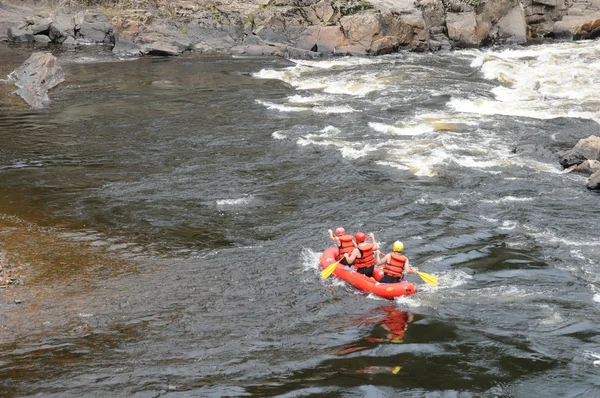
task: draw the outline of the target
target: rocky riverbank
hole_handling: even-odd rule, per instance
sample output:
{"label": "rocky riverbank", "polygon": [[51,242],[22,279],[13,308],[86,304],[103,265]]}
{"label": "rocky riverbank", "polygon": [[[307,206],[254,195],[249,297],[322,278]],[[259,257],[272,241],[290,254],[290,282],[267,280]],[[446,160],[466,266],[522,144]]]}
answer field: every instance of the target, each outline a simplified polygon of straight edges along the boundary
{"label": "rocky riverbank", "polygon": [[195,52],[203,54],[268,55],[295,57],[313,57],[337,54],[374,55],[390,53],[400,50],[423,51],[483,46],[491,44],[524,43],[547,39],[573,40],[597,37],[600,33],[600,0],[367,0],[250,0],[211,0],[169,1],[126,0],[108,3],[62,1],[58,4],[0,1],[0,39],[16,42],[73,46],[87,44],[100,44],[114,46],[114,53],[121,55],[175,55],[185,52]]}

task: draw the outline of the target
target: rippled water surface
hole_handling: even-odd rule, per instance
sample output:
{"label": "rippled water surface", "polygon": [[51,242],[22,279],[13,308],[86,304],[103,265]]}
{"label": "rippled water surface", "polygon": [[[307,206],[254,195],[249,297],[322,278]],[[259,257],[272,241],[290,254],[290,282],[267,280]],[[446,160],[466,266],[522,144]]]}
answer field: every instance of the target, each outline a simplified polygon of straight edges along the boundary
{"label": "rippled water surface", "polygon": [[[600,360],[598,262],[600,253],[598,195],[585,189],[586,176],[562,172],[556,153],[573,147],[578,139],[598,133],[600,74],[598,41],[502,50],[471,50],[447,54],[398,54],[375,58],[341,58],[313,61],[248,58],[195,58],[118,60],[100,49],[59,53],[67,80],[51,92],[51,107],[34,112],[6,93],[0,103],[0,212],[33,223],[23,244],[38,235],[41,249],[16,249],[35,271],[23,284],[0,292],[0,396],[294,396],[598,396],[600,380],[594,361]],[[329,245],[326,230],[342,225],[349,231],[374,232],[385,253],[400,238],[413,265],[441,279],[435,288],[410,275],[419,292],[390,302],[357,291],[333,277],[322,281],[317,257]],[[29,49],[1,47],[0,73],[7,74],[27,58]],[[0,93],[11,91],[10,82],[1,80]]]}

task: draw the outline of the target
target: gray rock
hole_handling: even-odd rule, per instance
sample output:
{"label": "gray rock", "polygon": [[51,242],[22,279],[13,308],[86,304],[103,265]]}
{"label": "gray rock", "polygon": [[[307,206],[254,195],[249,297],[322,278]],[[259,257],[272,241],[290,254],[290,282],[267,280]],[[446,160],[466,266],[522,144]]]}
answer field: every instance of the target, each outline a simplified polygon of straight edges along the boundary
{"label": "gray rock", "polygon": [[61,44],[69,37],[73,37],[75,34],[74,29],[75,23],[74,25],[73,17],[67,9],[61,8],[57,8],[54,13],[52,17],[52,22],[49,28],[49,36],[52,41],[56,43]]}
{"label": "gray rock", "polygon": [[236,55],[259,56],[277,56],[282,57],[284,56],[284,52],[276,46],[268,45],[244,45],[240,46],[236,46],[230,49],[232,54]]}
{"label": "gray rock", "polygon": [[467,47],[478,46],[481,41],[478,35],[477,22],[476,14],[473,10],[472,12],[456,13],[448,13],[446,17],[446,21],[449,39],[457,43],[458,45]]}
{"label": "gray rock", "polygon": [[393,53],[397,51],[399,46],[400,41],[398,37],[394,36],[386,36],[381,39],[374,41],[368,53],[375,55],[381,55]]}
{"label": "gray rock", "polygon": [[23,98],[25,102],[35,109],[42,109],[50,100],[47,91],[64,81],[64,73],[62,69],[58,64],[56,57],[49,53],[41,52],[33,54],[18,68],[10,74],[10,78],[14,80],[18,89],[16,93]]}
{"label": "gray rock", "polygon": [[498,36],[499,38],[508,43],[515,43],[522,44],[527,42],[527,28],[523,9],[520,3],[514,7],[504,16],[497,22]]}
{"label": "gray rock", "polygon": [[598,36],[597,31],[600,24],[600,13],[597,12],[593,13],[587,13],[581,16],[574,16],[570,15],[566,16],[560,21],[556,22],[553,27],[553,34],[556,39],[568,40],[579,39],[593,38]]}
{"label": "gray rock", "polygon": [[87,11],[86,12],[77,14],[75,18],[76,23],[74,27],[77,38],[86,42],[91,43],[114,44],[115,42],[113,27],[108,17],[104,14]]}
{"label": "gray rock", "polygon": [[212,54],[216,54],[217,52],[218,51],[208,44],[204,42],[200,42],[195,45],[193,49],[197,52],[203,54],[208,54],[206,55]]}
{"label": "gray rock", "polygon": [[142,48],[141,52],[146,55],[165,56],[178,56],[180,52],[180,48],[173,44],[165,41],[156,41],[154,42],[145,44]]}
{"label": "gray rock", "polygon": [[62,43],[63,46],[75,46],[78,44],[76,40],[71,36],[69,36],[65,38],[65,39]]}
{"label": "gray rock", "polygon": [[590,174],[592,174],[598,171],[600,171],[600,161],[596,160],[585,160],[585,161],[577,165],[573,166],[569,169],[569,171],[580,172]]}
{"label": "gray rock", "polygon": [[579,141],[572,150],[566,151],[561,157],[559,161],[564,168],[568,168],[574,165],[577,165],[587,160],[600,160],[600,137],[594,136],[590,136]]}
{"label": "gray rock", "polygon": [[51,42],[50,38],[49,37],[45,35],[38,34],[34,36],[34,41],[37,43],[47,43]]}
{"label": "gray rock", "polygon": [[14,27],[8,28],[7,36],[9,41],[15,42],[26,43],[30,43],[34,41],[34,37],[33,31],[29,30],[30,29],[25,30]]}
{"label": "gray rock", "polygon": [[52,23],[52,18],[51,20],[50,16],[39,21],[32,26],[31,29],[34,35],[37,35],[43,33],[47,33],[49,30]]}
{"label": "gray rock", "polygon": [[136,43],[130,41],[124,40],[117,40],[112,50],[113,54],[120,56],[130,57],[143,55],[142,47]]}
{"label": "gray rock", "polygon": [[591,175],[587,182],[586,187],[587,189],[592,190],[600,190],[600,171],[598,171]]}

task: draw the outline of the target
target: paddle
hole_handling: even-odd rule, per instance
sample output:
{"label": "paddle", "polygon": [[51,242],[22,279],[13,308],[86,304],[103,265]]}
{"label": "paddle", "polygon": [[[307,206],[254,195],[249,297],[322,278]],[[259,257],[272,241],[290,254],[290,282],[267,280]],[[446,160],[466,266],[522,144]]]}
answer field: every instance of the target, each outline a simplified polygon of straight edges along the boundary
{"label": "paddle", "polygon": [[423,272],[418,271],[417,273],[424,281],[432,286],[436,286],[438,282],[438,278],[430,274]]}
{"label": "paddle", "polygon": [[325,268],[321,273],[321,277],[324,279],[326,279],[333,273],[336,268],[337,264],[341,261],[341,259],[334,263],[333,263]]}

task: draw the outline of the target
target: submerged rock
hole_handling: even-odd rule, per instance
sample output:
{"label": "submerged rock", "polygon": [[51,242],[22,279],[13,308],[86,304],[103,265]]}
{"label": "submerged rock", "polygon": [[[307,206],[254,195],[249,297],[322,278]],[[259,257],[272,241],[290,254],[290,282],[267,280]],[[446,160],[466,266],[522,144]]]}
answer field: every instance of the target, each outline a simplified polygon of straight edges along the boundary
{"label": "submerged rock", "polygon": [[64,72],[58,64],[56,57],[49,53],[45,52],[39,52],[33,54],[18,68],[10,74],[10,78],[14,80],[15,84],[18,88],[16,92],[27,103],[34,109],[42,109],[50,100],[47,91],[64,81]]}

